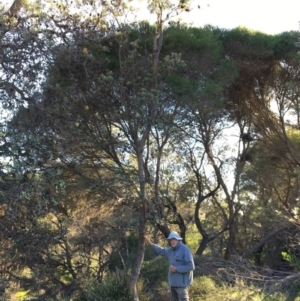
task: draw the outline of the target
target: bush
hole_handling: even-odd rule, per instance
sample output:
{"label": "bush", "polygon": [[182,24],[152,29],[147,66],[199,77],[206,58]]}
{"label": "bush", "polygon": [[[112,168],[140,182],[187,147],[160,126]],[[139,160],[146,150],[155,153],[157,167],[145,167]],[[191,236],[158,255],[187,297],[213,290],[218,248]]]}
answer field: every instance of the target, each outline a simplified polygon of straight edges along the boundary
{"label": "bush", "polygon": [[211,294],[214,295],[217,290],[216,286],[213,280],[210,278],[206,276],[202,276],[198,277],[195,277],[193,283],[190,288],[190,292],[189,293],[192,300],[197,301],[203,300],[203,296],[204,297]]}
{"label": "bush", "polygon": [[110,301],[130,301],[130,296],[129,292],[127,288],[127,281],[128,277],[125,271],[121,271],[117,270],[116,272],[109,272],[106,276],[103,282],[101,283],[94,281],[87,281],[87,282],[84,288],[84,292],[75,300],[77,301],[89,301],[93,300]]}
{"label": "bush", "polygon": [[290,263],[292,267],[293,267],[298,271],[300,271],[300,259],[298,258],[294,255],[290,253],[286,252],[281,252],[282,258],[286,261]]}
{"label": "bush", "polygon": [[160,257],[156,257],[155,259],[148,261],[144,261],[142,266],[141,273],[141,277],[147,282],[147,286],[151,288],[161,284],[163,282],[167,280],[168,268],[168,260],[165,259],[167,258]]}
{"label": "bush", "polygon": [[170,296],[169,287],[167,281],[163,281],[159,286],[154,288],[153,291],[154,295],[153,299],[150,300],[153,301],[158,301],[156,300],[163,301],[168,301],[170,300]]}

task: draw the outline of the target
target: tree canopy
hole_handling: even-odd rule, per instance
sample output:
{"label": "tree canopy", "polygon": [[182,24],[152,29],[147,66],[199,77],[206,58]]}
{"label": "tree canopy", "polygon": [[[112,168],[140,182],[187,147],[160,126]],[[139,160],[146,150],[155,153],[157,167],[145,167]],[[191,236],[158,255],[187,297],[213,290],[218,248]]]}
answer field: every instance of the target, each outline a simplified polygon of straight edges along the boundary
{"label": "tree canopy", "polygon": [[[0,140],[1,162],[0,233],[2,276],[11,286],[3,286],[3,293],[14,293],[18,283],[33,296],[51,298],[78,296],[83,289],[83,279],[97,279],[100,283],[109,270],[122,269],[128,274],[128,286],[135,301],[139,299],[137,286],[142,263],[148,257],[143,235],[151,233],[155,240],[167,236],[172,229],[178,231],[186,243],[188,232],[195,228],[198,239],[194,251],[198,256],[208,251],[229,260],[234,253],[252,258],[261,265],[261,255],[266,247],[275,258],[285,248],[296,252],[299,218],[299,80],[299,50],[296,45],[298,33],[288,32],[273,36],[240,28],[229,30],[210,27],[194,28],[180,23],[173,17],[190,8],[187,2],[150,1],[149,8],[157,17],[156,23],[125,21],[133,9],[126,3],[115,1],[76,1],[68,6],[68,1],[29,3],[17,0],[0,17],[0,89],[2,105]],[[277,241],[272,240],[279,233]]]}

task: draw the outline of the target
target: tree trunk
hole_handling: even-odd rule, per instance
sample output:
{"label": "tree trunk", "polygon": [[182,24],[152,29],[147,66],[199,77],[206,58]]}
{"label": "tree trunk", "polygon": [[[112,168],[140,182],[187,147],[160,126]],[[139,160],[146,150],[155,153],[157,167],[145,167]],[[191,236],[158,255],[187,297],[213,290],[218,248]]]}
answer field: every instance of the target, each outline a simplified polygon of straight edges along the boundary
{"label": "tree trunk", "polygon": [[207,246],[209,242],[209,237],[207,233],[201,233],[202,237],[201,243],[200,244],[195,254],[198,255],[202,255]]}
{"label": "tree trunk", "polygon": [[139,237],[138,248],[135,261],[133,267],[132,273],[130,279],[130,290],[132,294],[133,298],[134,301],[139,301],[137,286],[137,282],[140,274],[141,267],[144,257],[145,246],[144,242],[145,228],[145,221],[143,213],[143,209],[142,207],[140,211],[139,226]]}
{"label": "tree trunk", "polygon": [[163,225],[159,223],[156,223],[156,225],[158,229],[165,237],[166,238],[169,236],[170,232],[169,227],[167,225]]}
{"label": "tree trunk", "polygon": [[233,253],[235,241],[237,230],[236,221],[232,221],[229,225],[229,237],[226,248],[224,258],[225,260],[229,260],[231,256]]}
{"label": "tree trunk", "polygon": [[209,241],[209,237],[207,233],[203,227],[199,217],[199,214],[200,206],[204,198],[200,197],[199,197],[195,207],[194,217],[196,226],[200,234],[201,234],[202,238],[201,242],[196,252],[196,255],[202,255],[202,254],[206,248]]}
{"label": "tree trunk", "polygon": [[12,17],[16,17],[18,16],[21,9],[23,5],[21,0],[14,0],[12,4],[9,9],[4,15],[7,15],[11,17],[14,16]]}
{"label": "tree trunk", "polygon": [[215,194],[219,189],[220,185],[218,184],[216,188],[204,196],[202,196],[202,184],[200,174],[196,171],[196,175],[198,186],[198,193],[199,193],[197,202],[195,207],[194,216],[195,223],[198,230],[202,237],[201,243],[200,244],[196,252],[197,255],[202,255],[208,244],[211,240],[218,236],[219,234],[214,237],[214,238],[210,239],[201,222],[199,216],[200,207],[203,201],[208,198],[214,196]]}
{"label": "tree trunk", "polygon": [[261,263],[261,254],[263,250],[264,246],[263,244],[256,252],[255,255],[255,265],[259,266],[263,265]]}
{"label": "tree trunk", "polygon": [[277,234],[287,228],[285,226],[281,226],[283,227],[277,228],[275,229],[266,234],[261,240],[249,249],[244,252],[243,257],[247,257],[252,254],[257,252],[271,239]]}
{"label": "tree trunk", "polygon": [[137,153],[138,159],[138,169],[140,185],[140,200],[141,200],[139,212],[139,223],[138,230],[139,234],[138,239],[138,247],[137,252],[132,271],[129,282],[130,288],[129,288],[132,295],[134,301],[139,301],[137,286],[137,282],[140,274],[141,267],[144,257],[145,245],[144,240],[146,221],[146,206],[145,201],[146,203],[145,192],[145,174],[143,158],[143,146],[138,149]]}

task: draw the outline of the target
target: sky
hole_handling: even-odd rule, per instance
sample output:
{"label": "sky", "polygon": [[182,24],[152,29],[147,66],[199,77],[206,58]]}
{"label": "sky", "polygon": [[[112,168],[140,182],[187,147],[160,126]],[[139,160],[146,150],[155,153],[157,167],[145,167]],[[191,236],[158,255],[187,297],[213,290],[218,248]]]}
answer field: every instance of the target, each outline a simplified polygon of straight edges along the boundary
{"label": "sky", "polygon": [[[300,12],[300,0],[250,0],[192,0],[192,11],[188,13],[184,13],[181,17],[187,23],[191,23],[195,26],[203,26],[208,24],[219,27],[219,28],[230,29],[241,26],[251,29],[255,31],[260,31],[269,34],[277,34],[284,31],[299,30]],[[0,0],[0,4],[4,4],[8,5],[14,1],[12,0]],[[139,15],[146,19],[148,18],[141,12]],[[198,9],[198,5],[200,5],[200,9]]]}
{"label": "sky", "polygon": [[277,0],[214,0],[203,1],[199,0],[200,10],[194,9],[189,18],[193,20],[195,26],[202,26],[206,24],[210,24],[220,28],[231,29],[239,26],[248,28],[256,31],[260,31],[269,34],[276,34],[284,31],[299,30],[300,12],[300,0],[285,0],[281,1]]}

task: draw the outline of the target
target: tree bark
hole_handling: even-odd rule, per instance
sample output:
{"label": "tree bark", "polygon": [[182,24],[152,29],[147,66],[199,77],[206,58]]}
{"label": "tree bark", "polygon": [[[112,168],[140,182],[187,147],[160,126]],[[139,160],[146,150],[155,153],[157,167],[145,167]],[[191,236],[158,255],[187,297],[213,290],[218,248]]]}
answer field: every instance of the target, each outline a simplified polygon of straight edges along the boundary
{"label": "tree bark", "polygon": [[23,5],[22,4],[22,0],[14,0],[12,4],[9,9],[9,10],[4,14],[9,16],[12,17],[17,17]]}
{"label": "tree bark", "polygon": [[201,233],[202,237],[201,243],[200,244],[195,254],[198,255],[202,255],[207,246],[209,242],[209,237],[207,233]]}
{"label": "tree bark", "polygon": [[144,144],[137,149],[138,165],[138,169],[140,185],[140,195],[141,203],[139,211],[139,217],[138,240],[138,248],[132,271],[129,282],[130,288],[134,301],[139,301],[137,286],[137,282],[140,274],[141,267],[144,257],[145,245],[144,240],[146,220],[146,215],[145,217],[146,212],[145,208],[146,204],[145,205],[146,200],[145,195],[145,183],[146,183],[144,166],[143,157],[143,152]]}
{"label": "tree bark", "polygon": [[233,254],[234,247],[237,230],[236,222],[234,221],[229,224],[229,237],[226,248],[225,252],[224,257],[225,260],[229,260],[231,255]]}
{"label": "tree bark", "polygon": [[202,239],[198,248],[196,252],[197,255],[202,255],[207,246],[209,242],[217,237],[220,233],[210,239],[210,238],[203,226],[200,220],[199,215],[200,207],[203,201],[215,195],[219,189],[220,187],[219,181],[215,189],[214,189],[205,195],[203,195],[203,191],[202,186],[203,186],[200,174],[199,175],[198,169],[194,171],[197,180],[198,192],[198,197],[195,208],[194,214],[194,218],[196,226],[198,230],[202,237]]}

